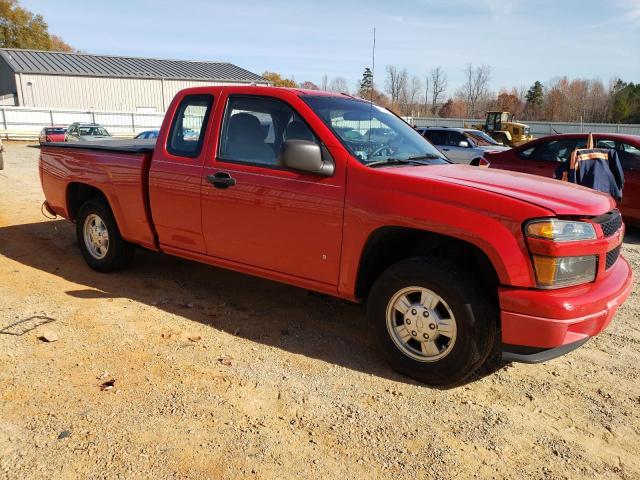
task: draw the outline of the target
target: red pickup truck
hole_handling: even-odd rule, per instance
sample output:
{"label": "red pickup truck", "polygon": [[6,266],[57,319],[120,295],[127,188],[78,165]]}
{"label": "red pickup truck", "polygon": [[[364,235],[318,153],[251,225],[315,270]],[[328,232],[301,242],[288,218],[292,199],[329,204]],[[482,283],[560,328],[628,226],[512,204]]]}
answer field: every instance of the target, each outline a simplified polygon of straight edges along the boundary
{"label": "red pickup truck", "polygon": [[450,163],[423,137],[388,109],[345,95],[281,88],[225,86],[182,90],[171,103],[156,141],[44,144],[39,162],[46,210],[75,222],[79,247],[90,268],[106,273],[125,267],[138,246],[287,283],[353,301],[366,301],[368,319],[389,362],[400,372],[430,384],[459,383],[483,364],[492,353],[500,351],[508,361],[540,362],[572,350],[604,329],[631,290],[632,274],[628,262],[620,255],[624,226],[612,199],[591,190],[535,176]]}

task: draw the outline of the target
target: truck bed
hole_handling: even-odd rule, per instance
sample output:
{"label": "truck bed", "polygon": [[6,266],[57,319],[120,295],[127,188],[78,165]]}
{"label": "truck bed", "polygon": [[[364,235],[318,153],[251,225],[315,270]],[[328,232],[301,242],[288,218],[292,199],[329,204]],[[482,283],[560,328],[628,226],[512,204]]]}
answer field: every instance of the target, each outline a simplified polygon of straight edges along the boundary
{"label": "truck bed", "polygon": [[69,203],[77,190],[76,185],[82,185],[94,188],[106,197],[125,240],[149,248],[155,248],[155,239],[148,200],[148,176],[155,140],[113,140],[86,142],[43,143],[40,153],[40,172],[42,185],[49,208],[58,215],[73,220],[75,212],[69,209]]}
{"label": "truck bed", "polygon": [[41,145],[49,147],[72,148],[108,151],[126,153],[152,153],[155,147],[156,139],[125,139],[123,140],[105,140],[95,141],[73,142],[46,142]]}

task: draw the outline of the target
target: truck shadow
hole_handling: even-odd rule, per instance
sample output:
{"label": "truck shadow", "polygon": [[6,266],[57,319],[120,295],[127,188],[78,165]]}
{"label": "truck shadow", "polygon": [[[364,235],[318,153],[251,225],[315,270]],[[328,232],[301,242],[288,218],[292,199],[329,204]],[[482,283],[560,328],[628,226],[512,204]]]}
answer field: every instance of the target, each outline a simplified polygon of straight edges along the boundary
{"label": "truck shadow", "polygon": [[[126,298],[246,339],[344,367],[401,382],[420,384],[393,371],[378,353],[374,336],[361,306],[293,287],[149,251],[138,250],[133,264],[125,271],[112,274],[102,274],[92,271],[84,262],[76,245],[74,227],[69,221],[55,220],[0,228],[0,254],[22,264],[87,287],[70,290],[64,293],[75,298],[89,300],[105,298]],[[472,382],[504,367],[506,363],[496,360],[491,362],[467,382]]]}

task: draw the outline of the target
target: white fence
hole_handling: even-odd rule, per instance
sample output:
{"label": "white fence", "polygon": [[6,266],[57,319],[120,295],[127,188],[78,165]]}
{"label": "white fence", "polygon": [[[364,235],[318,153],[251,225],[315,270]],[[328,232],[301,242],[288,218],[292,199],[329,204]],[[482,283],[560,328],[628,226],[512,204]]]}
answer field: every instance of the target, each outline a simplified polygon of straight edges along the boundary
{"label": "white fence", "polygon": [[[615,133],[636,135],[640,135],[640,124],[614,124],[592,123],[549,122],[517,120],[528,125],[529,125],[533,136],[537,137],[559,133],[578,133],[582,132],[603,133]],[[466,119],[432,118],[406,117],[405,120],[413,125],[421,127],[432,126],[441,126],[462,128],[466,125],[484,124],[485,119]]]}
{"label": "white fence", "polygon": [[[59,125],[68,125],[74,122],[93,122],[102,125],[114,136],[130,137],[141,131],[160,128],[165,113],[110,112],[102,111],[47,109],[19,107],[0,106],[0,136],[5,139],[22,139],[29,140],[37,138],[41,129],[46,126]],[[531,133],[536,137],[558,133],[589,132],[616,133],[640,135],[640,124],[608,124],[524,121],[531,129]],[[461,127],[465,125],[480,124],[484,123],[484,119],[460,119],[407,117],[407,121],[418,126],[436,126]],[[358,127],[350,124],[355,122],[344,122],[345,126]]]}
{"label": "white fence", "polygon": [[106,112],[102,111],[70,110],[52,109],[40,109],[21,107],[0,107],[0,134],[3,139],[16,139],[29,140],[38,138],[40,130],[45,126],[60,125],[68,125],[74,122],[91,122],[104,126],[113,136],[130,137],[141,131],[160,128],[165,113]]}

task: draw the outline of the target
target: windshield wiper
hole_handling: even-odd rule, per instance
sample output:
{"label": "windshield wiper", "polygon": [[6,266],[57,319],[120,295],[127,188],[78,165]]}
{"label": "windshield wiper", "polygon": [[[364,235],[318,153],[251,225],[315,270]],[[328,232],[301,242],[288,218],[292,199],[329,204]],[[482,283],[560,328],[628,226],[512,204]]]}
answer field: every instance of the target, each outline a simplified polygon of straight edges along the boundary
{"label": "windshield wiper", "polygon": [[390,157],[386,159],[372,162],[366,164],[367,166],[372,167],[392,165],[422,165],[426,164],[415,159],[403,159]]}
{"label": "windshield wiper", "polygon": [[429,154],[420,155],[409,157],[406,159],[411,161],[427,159],[443,159],[443,157],[439,155],[431,153],[427,153]]}

